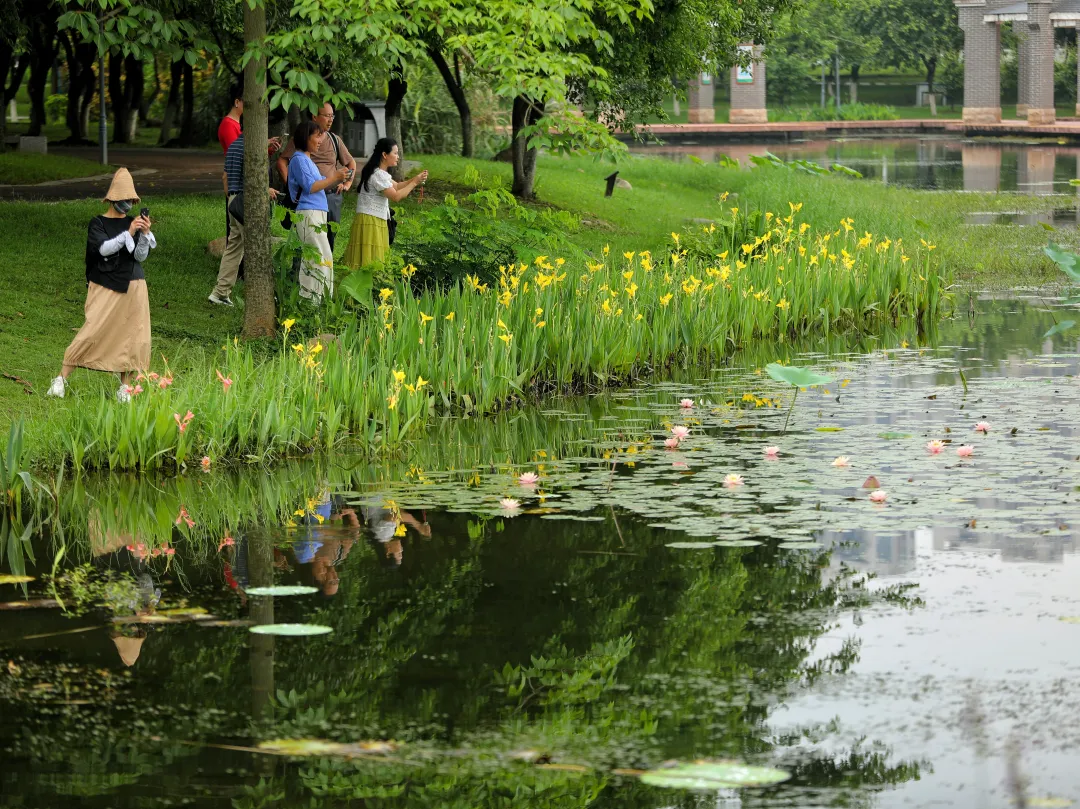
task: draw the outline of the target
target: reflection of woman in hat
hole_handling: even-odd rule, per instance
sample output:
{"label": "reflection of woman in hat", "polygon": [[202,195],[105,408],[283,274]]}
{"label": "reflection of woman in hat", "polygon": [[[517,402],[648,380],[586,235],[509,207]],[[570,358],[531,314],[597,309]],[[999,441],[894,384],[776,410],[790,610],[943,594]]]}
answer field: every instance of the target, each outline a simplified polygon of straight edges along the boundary
{"label": "reflection of woman in hat", "polygon": [[64,397],[67,378],[75,367],[120,373],[121,385],[116,398],[122,402],[130,401],[130,383],[133,372],[145,370],[149,367],[151,337],[149,304],[144,272],[141,264],[156,245],[149,218],[141,215],[133,217],[128,213],[140,201],[128,170],[120,167],[115,174],[104,200],[110,206],[105,213],[94,218],[89,224],[86,251],[86,279],[88,287],[85,309],[85,322],[65,353],[60,375],[53,380],[47,395]]}

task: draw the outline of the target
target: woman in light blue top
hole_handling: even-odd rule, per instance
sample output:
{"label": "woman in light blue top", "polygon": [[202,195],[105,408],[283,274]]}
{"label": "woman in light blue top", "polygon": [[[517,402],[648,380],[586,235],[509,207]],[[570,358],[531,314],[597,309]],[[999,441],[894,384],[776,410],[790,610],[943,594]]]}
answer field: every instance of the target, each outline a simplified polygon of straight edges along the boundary
{"label": "woman in light blue top", "polygon": [[321,128],[312,119],[301,123],[294,132],[293,139],[296,150],[288,165],[288,192],[291,199],[297,202],[295,222],[298,238],[318,249],[321,257],[319,262],[303,260],[300,274],[301,295],[319,303],[324,293],[330,295],[333,289],[333,256],[327,235],[327,218],[328,208],[325,189],[336,186],[346,181],[348,173],[343,167],[326,179],[321,175],[308,153],[317,151],[324,135]]}

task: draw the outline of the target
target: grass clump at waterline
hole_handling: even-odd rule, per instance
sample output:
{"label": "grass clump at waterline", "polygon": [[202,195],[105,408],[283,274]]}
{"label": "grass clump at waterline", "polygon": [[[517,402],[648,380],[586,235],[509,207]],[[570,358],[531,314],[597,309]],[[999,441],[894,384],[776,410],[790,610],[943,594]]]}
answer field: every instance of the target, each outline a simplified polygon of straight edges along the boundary
{"label": "grass clump at waterline", "polygon": [[[601,250],[598,258],[578,263],[551,256],[506,268],[491,288],[472,278],[445,291],[414,292],[406,277],[380,290],[378,307],[328,344],[290,339],[295,323],[287,319],[280,355],[259,363],[248,347],[231,340],[210,364],[186,374],[163,373],[140,380],[141,391],[124,408],[109,399],[60,405],[51,415],[48,434],[38,434],[28,457],[48,466],[66,458],[76,469],[171,469],[226,460],[268,461],[286,454],[336,446],[349,436],[366,450],[395,449],[425,428],[437,414],[487,413],[551,389],[578,391],[629,380],[676,360],[726,352],[759,339],[784,340],[815,333],[872,328],[900,322],[935,323],[947,302],[948,279],[932,265],[928,249],[856,232],[852,219],[823,233],[798,220],[794,203],[785,214],[765,214],[748,223],[736,216],[709,231],[716,256],[705,258],[700,235],[693,251],[681,246],[663,253]],[[691,237],[669,234],[677,246]]]}

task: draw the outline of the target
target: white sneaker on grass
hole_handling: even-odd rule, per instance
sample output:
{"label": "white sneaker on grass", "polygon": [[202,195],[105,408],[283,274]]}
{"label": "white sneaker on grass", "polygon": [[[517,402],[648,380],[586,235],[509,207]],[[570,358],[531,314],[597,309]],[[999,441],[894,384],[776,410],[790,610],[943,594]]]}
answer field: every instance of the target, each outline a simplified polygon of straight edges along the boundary
{"label": "white sneaker on grass", "polygon": [[130,403],[131,399],[131,394],[129,391],[129,386],[125,384],[121,384],[117,391],[116,398],[119,403]]}
{"label": "white sneaker on grass", "polygon": [[58,376],[52,380],[52,382],[46,393],[47,396],[61,398],[65,397],[65,392],[66,384],[63,376]]}
{"label": "white sneaker on grass", "polygon": [[208,299],[211,303],[230,307],[235,306],[229,297],[221,298],[216,295],[216,293],[211,293]]}

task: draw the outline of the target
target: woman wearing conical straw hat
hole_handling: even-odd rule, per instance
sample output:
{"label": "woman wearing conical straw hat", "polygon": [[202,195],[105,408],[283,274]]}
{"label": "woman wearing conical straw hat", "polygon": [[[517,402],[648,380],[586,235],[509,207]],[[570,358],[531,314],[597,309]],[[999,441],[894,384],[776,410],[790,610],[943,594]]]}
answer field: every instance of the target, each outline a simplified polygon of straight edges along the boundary
{"label": "woman wearing conical straw hat", "polygon": [[63,398],[70,373],[76,367],[119,373],[121,385],[116,395],[119,402],[130,402],[132,390],[130,383],[133,374],[149,367],[151,336],[149,302],[142,263],[156,243],[148,216],[129,216],[130,212],[140,201],[127,168],[119,168],[115,174],[103,201],[109,205],[107,211],[91,220],[88,229],[86,252],[87,296],[85,306],[85,322],[65,353],[60,375],[53,380],[46,394]]}

